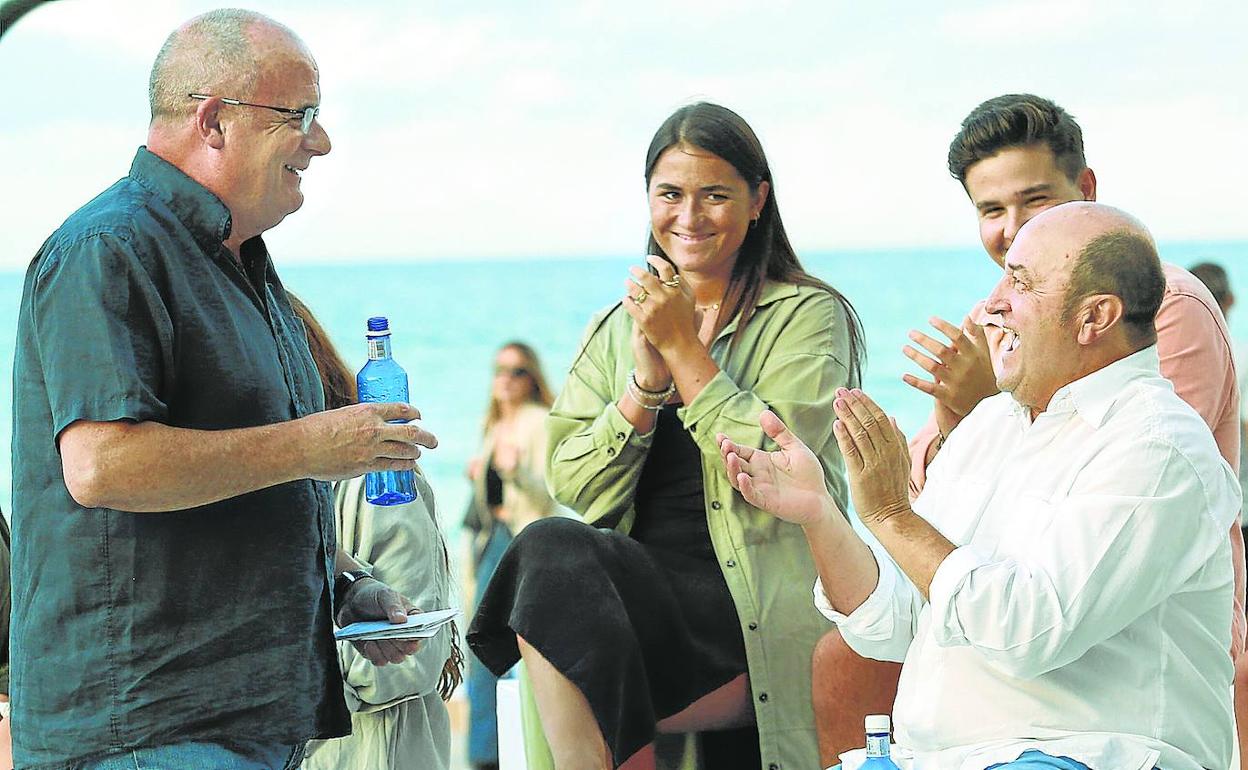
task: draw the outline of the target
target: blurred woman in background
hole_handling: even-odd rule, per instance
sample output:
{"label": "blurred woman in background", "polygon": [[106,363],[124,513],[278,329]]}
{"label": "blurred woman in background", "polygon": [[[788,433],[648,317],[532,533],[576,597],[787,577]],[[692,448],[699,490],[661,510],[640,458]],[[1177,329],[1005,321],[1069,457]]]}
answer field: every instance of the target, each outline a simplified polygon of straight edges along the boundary
{"label": "blurred woman in background", "polygon": [[[472,501],[463,525],[472,535],[467,539],[469,551],[465,563],[471,565],[464,594],[473,597],[473,608],[512,538],[532,521],[551,515],[557,507],[547,491],[544,474],[547,441],[544,421],[553,399],[535,350],[524,342],[512,341],[502,345],[495,357],[492,383],[480,451],[469,463],[468,475],[473,485]],[[497,678],[474,657],[470,662],[468,682],[469,710],[469,762],[478,770],[492,770],[498,766],[496,699]]]}

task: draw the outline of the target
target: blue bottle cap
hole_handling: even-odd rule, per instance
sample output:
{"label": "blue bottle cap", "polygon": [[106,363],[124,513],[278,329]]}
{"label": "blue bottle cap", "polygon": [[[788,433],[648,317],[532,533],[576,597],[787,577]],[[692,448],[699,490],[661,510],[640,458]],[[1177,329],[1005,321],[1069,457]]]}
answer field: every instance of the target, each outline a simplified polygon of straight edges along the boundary
{"label": "blue bottle cap", "polygon": [[370,317],[367,321],[367,328],[369,332],[384,331],[388,331],[389,329],[387,317],[379,316],[377,317]]}

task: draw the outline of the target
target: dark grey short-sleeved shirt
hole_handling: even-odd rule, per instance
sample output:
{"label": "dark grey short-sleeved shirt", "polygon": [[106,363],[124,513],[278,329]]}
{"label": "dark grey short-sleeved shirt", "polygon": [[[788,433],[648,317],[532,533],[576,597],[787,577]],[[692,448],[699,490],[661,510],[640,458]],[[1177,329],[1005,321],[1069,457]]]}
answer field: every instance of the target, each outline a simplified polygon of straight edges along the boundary
{"label": "dark grey short-sleeved shirt", "polygon": [[221,200],[166,162],[141,147],[128,175],[74,214],[45,243],[27,271],[19,318],[14,370],[12,699],[17,766],[59,766],[76,758],[123,747],[230,738],[291,743],[350,731],[332,637],[329,581],[336,544],[329,485],[308,480],[287,483],[191,510],[158,514],[82,508],[67,493],[55,441],[73,421],[153,421],[176,427],[209,430],[257,426],[289,420],[323,409],[322,391],[303,333],[259,237],[243,244],[241,269],[223,245],[231,221]]}

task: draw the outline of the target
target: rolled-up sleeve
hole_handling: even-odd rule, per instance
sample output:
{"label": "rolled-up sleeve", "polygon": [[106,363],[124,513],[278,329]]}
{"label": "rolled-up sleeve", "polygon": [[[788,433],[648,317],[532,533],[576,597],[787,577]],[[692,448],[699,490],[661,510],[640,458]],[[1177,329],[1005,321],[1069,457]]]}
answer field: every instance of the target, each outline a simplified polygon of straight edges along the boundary
{"label": "rolled-up sleeve", "polygon": [[845,642],[860,656],[880,660],[902,662],[915,635],[919,616],[924,604],[922,596],[878,543],[868,543],[877,563],[879,579],[875,588],[863,603],[849,614],[840,613],[832,607],[825,593],[820,579],[816,579],[814,593],[816,608],[837,626]]}

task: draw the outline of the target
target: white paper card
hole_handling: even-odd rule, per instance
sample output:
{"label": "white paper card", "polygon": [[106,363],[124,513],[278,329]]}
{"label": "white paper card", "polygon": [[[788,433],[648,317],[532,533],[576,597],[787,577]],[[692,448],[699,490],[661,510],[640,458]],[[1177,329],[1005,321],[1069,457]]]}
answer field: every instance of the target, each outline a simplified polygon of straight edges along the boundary
{"label": "white paper card", "polygon": [[350,624],[335,631],[335,640],[361,641],[383,639],[431,638],[440,628],[460,615],[458,609],[443,609],[409,615],[403,624],[393,624],[385,620],[365,621]]}

